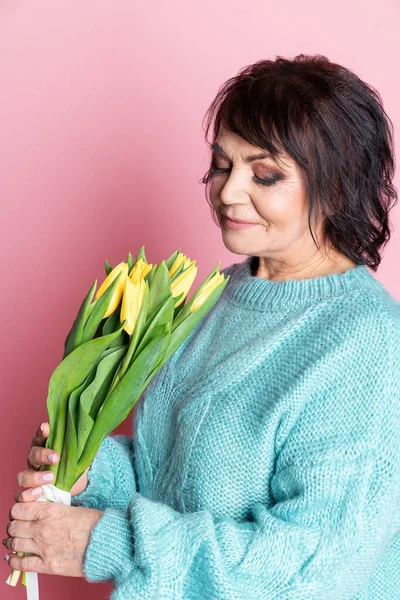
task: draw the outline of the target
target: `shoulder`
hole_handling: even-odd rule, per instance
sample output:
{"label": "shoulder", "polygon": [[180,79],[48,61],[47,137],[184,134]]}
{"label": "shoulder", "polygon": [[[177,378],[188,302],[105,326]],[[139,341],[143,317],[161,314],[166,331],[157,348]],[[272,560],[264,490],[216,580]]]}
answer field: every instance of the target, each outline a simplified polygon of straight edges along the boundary
{"label": "shoulder", "polygon": [[[283,451],[279,461],[282,466],[297,464],[304,463],[305,459],[314,462],[321,460],[321,452],[327,458],[353,458],[371,448],[379,449],[381,442],[397,444],[400,421],[400,304],[384,290],[372,285],[330,299],[313,307],[316,312],[314,321],[320,321],[314,343],[313,363],[309,370],[312,375],[304,380],[306,384],[311,383],[295,410],[290,411],[281,419],[279,437]],[[283,447],[289,434],[293,443],[288,448]]]}
{"label": "shoulder", "polygon": [[361,415],[366,407],[371,422],[379,422],[372,415],[379,415],[382,423],[382,411],[386,410],[388,415],[395,415],[397,424],[399,419],[400,343],[400,304],[379,284],[359,289],[352,294],[347,294],[336,298],[331,302],[327,326],[326,354],[321,357],[321,361],[326,367],[323,387],[326,402],[335,406],[343,400],[353,406],[356,414]]}
{"label": "shoulder", "polygon": [[369,347],[372,353],[382,350],[389,352],[390,347],[400,353],[400,303],[386,290],[382,284],[371,276],[371,284],[342,295],[332,298],[324,304],[325,312],[327,333],[345,341],[347,339],[357,340],[360,350]]}

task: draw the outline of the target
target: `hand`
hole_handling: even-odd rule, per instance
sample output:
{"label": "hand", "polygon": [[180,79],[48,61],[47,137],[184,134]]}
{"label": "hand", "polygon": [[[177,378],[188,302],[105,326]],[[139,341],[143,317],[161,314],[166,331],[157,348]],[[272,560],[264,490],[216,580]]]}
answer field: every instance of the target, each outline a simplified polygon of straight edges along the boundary
{"label": "hand", "polygon": [[[21,471],[17,476],[17,483],[21,487],[26,489],[16,492],[15,499],[18,502],[31,502],[36,500],[42,493],[41,484],[54,483],[54,473],[51,471],[39,471],[38,469],[43,465],[56,464],[60,458],[58,454],[51,449],[45,447],[46,440],[50,433],[50,427],[49,423],[44,423],[38,429],[35,436],[32,441],[30,450],[27,459],[29,470]],[[74,485],[70,492],[72,497],[80,493],[86,488],[88,480],[87,473],[90,467],[89,466]]]}
{"label": "hand", "polygon": [[65,506],[57,503],[38,502],[29,504],[17,503],[12,506],[9,516],[11,520],[7,526],[7,532],[9,536],[3,543],[11,552],[21,552],[32,553],[36,556],[19,557],[15,554],[7,555],[6,559],[10,567],[15,570],[78,577],[84,577],[83,567],[85,552],[87,548],[91,532],[93,528],[103,515],[102,511],[90,508]]}

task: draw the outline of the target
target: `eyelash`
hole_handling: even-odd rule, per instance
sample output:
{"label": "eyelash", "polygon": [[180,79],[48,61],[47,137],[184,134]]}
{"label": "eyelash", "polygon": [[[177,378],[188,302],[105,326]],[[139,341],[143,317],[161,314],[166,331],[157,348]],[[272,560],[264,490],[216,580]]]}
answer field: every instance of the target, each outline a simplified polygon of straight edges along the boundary
{"label": "eyelash", "polygon": [[[282,179],[282,175],[277,174],[272,177],[273,178],[264,179],[260,178],[255,175],[254,177],[254,181],[259,184],[265,186],[270,186],[276,183]],[[213,174],[221,174],[226,173],[230,171],[230,169],[226,168],[221,168],[211,167],[210,169],[210,173]]]}

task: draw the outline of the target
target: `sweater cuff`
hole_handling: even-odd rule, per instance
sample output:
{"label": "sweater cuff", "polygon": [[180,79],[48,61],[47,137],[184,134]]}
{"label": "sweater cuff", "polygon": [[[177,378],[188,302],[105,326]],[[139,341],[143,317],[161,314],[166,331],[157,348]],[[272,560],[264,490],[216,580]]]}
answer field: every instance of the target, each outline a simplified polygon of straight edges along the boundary
{"label": "sweater cuff", "polygon": [[85,555],[83,568],[86,579],[90,582],[98,582],[111,581],[117,578],[120,578],[123,573],[125,577],[129,569],[128,565],[132,568],[134,567],[133,560],[134,545],[132,533],[127,512],[113,508],[106,508],[103,515],[93,528]]}
{"label": "sweater cuff", "polygon": [[107,505],[109,496],[112,490],[114,477],[109,452],[109,441],[107,437],[102,443],[98,451],[93,460],[87,475],[88,479],[88,483],[83,491],[72,498],[71,504],[74,506],[84,506],[90,508],[95,508],[99,510],[104,510]]}

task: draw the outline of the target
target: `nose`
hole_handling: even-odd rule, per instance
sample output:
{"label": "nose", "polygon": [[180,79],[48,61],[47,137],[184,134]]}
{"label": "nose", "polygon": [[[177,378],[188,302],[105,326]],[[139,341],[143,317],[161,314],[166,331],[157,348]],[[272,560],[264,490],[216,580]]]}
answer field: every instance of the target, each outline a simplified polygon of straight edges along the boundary
{"label": "nose", "polygon": [[223,187],[221,189],[219,194],[221,202],[224,204],[246,203],[248,197],[246,191],[244,178],[244,174],[239,171],[235,173],[233,168],[224,183]]}

